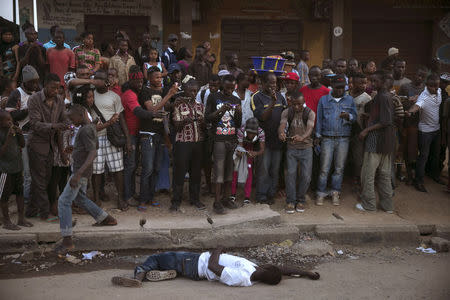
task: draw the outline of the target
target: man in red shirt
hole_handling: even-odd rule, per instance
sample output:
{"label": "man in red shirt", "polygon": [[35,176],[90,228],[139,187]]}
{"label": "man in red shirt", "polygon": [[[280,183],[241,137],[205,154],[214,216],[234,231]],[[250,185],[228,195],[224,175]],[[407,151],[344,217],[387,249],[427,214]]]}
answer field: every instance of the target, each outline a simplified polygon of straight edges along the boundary
{"label": "man in red shirt", "polygon": [[[321,75],[321,69],[317,66],[312,66],[309,70],[308,77],[309,75],[310,84],[303,86],[300,90],[304,97],[306,106],[313,110],[316,115],[319,101],[322,96],[327,95],[331,90],[320,83]],[[320,154],[319,152],[313,151],[313,164],[311,182],[310,187],[313,191],[316,189],[319,170]]]}
{"label": "man in red shirt", "polygon": [[153,112],[145,110],[141,107],[138,101],[138,96],[143,88],[143,75],[138,66],[135,65],[130,67],[129,76],[128,89],[124,91],[121,97],[121,101],[124,108],[124,114],[131,140],[132,150],[127,152],[124,158],[124,198],[127,199],[128,204],[137,206],[137,202],[132,200],[135,193],[135,186],[136,156],[136,147],[137,137],[139,130],[139,119],[151,119],[158,116],[161,117],[161,112]]}
{"label": "man in red shirt", "polygon": [[75,71],[75,56],[73,52],[69,49],[64,47],[64,34],[61,30],[57,30],[55,34],[53,41],[55,42],[56,46],[53,48],[48,49],[46,53],[49,66],[50,73],[57,74],[60,79],[61,85],[65,87],[64,76],[68,71]]}
{"label": "man in red shirt", "polygon": [[309,71],[308,76],[309,76],[310,84],[303,86],[300,90],[304,97],[306,106],[313,110],[317,114],[317,108],[319,101],[321,97],[328,94],[330,90],[320,83],[321,73],[321,69],[317,66],[312,66]]}

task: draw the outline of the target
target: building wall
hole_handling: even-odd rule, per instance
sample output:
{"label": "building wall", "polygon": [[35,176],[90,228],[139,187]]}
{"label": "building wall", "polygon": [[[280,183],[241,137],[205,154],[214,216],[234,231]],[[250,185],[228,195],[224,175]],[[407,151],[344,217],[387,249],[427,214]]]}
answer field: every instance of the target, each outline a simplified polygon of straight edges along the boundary
{"label": "building wall", "polygon": [[[192,44],[194,48],[203,41],[207,40],[211,42],[212,51],[219,59],[221,56],[221,30],[222,20],[231,18],[242,19],[274,20],[293,19],[297,19],[301,21],[303,25],[303,48],[310,50],[311,58],[310,64],[322,65],[322,60],[330,55],[329,30],[329,20],[314,20],[312,17],[312,7],[309,5],[301,6],[293,5],[294,1],[288,0],[269,1],[265,0],[254,1],[254,0],[230,0],[224,1],[216,7],[212,7],[208,11],[206,19],[198,23],[194,22],[192,28]],[[180,26],[169,22],[166,12],[164,12],[164,43],[169,33],[180,33]],[[217,62],[214,69],[217,70]],[[308,0],[304,3],[310,3]]]}
{"label": "building wall", "polygon": [[[67,40],[71,45],[75,45],[75,38],[85,29],[84,19],[84,15],[88,14],[93,15],[110,15],[112,18],[114,15],[129,16],[150,16],[149,20],[151,20],[149,26],[154,25],[158,26],[158,32],[162,38],[162,15],[161,0],[93,0],[89,1],[81,0],[73,0],[69,1],[61,0],[37,0],[38,4],[37,8],[38,14],[39,40],[45,42],[50,39],[49,28],[57,23],[64,30]],[[25,15],[31,15],[30,21],[32,24],[32,0],[19,0],[21,11],[21,25],[25,20]]]}

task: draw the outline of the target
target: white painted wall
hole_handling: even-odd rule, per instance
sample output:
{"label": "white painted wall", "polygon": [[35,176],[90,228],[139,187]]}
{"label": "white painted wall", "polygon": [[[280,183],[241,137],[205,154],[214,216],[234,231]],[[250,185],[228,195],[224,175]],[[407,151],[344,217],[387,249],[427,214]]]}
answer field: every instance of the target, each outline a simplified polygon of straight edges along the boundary
{"label": "white painted wall", "polygon": [[15,0],[0,0],[0,16],[12,22],[14,21],[13,1]]}

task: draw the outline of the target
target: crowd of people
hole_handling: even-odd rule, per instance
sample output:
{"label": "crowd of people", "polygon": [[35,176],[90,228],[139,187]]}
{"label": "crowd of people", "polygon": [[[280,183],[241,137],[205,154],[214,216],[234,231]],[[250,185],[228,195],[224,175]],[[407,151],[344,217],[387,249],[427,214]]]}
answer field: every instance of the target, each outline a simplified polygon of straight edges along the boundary
{"label": "crowd of people", "polygon": [[[66,248],[72,247],[72,210],[85,209],[102,226],[116,225],[117,221],[100,207],[110,196],[104,190],[106,178],[112,178],[117,192],[117,208],[126,211],[131,205],[143,212],[152,206],[159,206],[156,192],[172,190],[170,211],[177,212],[182,204],[184,181],[189,180],[188,202],[200,210],[207,208],[200,200],[203,173],[205,193],[214,195],[213,210],[218,214],[240,207],[237,190],[241,183],[244,188],[244,205],[252,202],[273,204],[278,195],[285,197],[285,213],[303,212],[307,207],[305,196],[309,190],[315,193],[315,205],[322,206],[330,195],[332,205],[340,205],[344,170],[352,175],[354,189],[361,201],[355,207],[362,211],[376,211],[376,191],[381,209],[390,214],[394,208],[392,198],[398,181],[404,181],[425,193],[424,177],[427,173],[436,183],[445,184],[440,178],[450,133],[448,89],[450,75],[435,68],[419,67],[411,80],[405,77],[407,62],[401,57],[398,49],[391,48],[381,64],[371,61],[362,63],[355,59],[324,60],[322,66],[308,66],[309,52],[302,49],[298,63],[292,50],[278,54],[285,59],[285,73],[278,78],[272,71],[258,75],[254,70],[241,70],[237,53],[227,56],[226,62],[218,65],[218,74],[212,72],[217,61],[208,40],[196,47],[194,59],[190,49],[178,48],[178,35],[170,34],[163,54],[152,46],[149,33],[143,33],[142,44],[133,51],[126,33],[118,32],[116,43],[102,43],[101,51],[95,48],[94,35],[88,32],[82,34],[82,43],[72,49],[64,42],[64,33],[57,25],[51,28],[52,39],[46,44],[39,43],[34,27],[28,23],[22,28],[27,40],[17,44],[10,29],[2,28],[0,49],[2,70],[0,84],[1,99],[0,126],[0,189],[4,228],[17,231],[22,226],[33,226],[25,218],[38,217],[47,222],[59,221]],[[11,223],[7,202],[11,194],[16,194],[19,218],[18,225]],[[92,190],[92,201],[85,196],[88,185]]]}

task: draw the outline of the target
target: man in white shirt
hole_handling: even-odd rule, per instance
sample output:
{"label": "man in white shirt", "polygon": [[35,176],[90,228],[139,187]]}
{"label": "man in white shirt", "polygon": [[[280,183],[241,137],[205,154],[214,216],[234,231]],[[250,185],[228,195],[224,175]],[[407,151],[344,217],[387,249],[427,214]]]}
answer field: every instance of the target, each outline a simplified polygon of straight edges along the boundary
{"label": "man in white shirt", "polygon": [[442,100],[441,93],[439,86],[440,81],[439,76],[435,74],[428,75],[426,82],[426,88],[419,96],[415,104],[407,112],[408,116],[419,111],[418,138],[419,138],[419,156],[416,165],[416,173],[414,185],[417,190],[423,192],[428,192],[424,186],[424,182],[425,166],[430,155],[431,161],[431,170],[433,180],[441,184],[446,184],[440,180],[439,167],[440,135],[439,108]]}
{"label": "man in white shirt", "polygon": [[278,284],[282,280],[282,275],[286,275],[296,277],[306,276],[311,279],[316,280],[320,278],[319,273],[315,272],[306,271],[293,267],[284,266],[280,267],[268,264],[259,266],[244,258],[222,253],[224,248],[220,247],[211,252],[204,252],[200,254],[187,252],[166,252],[149,256],[146,261],[135,269],[134,278],[117,276],[112,278],[112,284],[130,287],[142,287],[142,280],[157,281],[172,279],[179,275],[195,280],[201,280],[206,279],[210,281],[218,281],[229,286],[251,286],[256,282],[261,282],[272,285]]}

